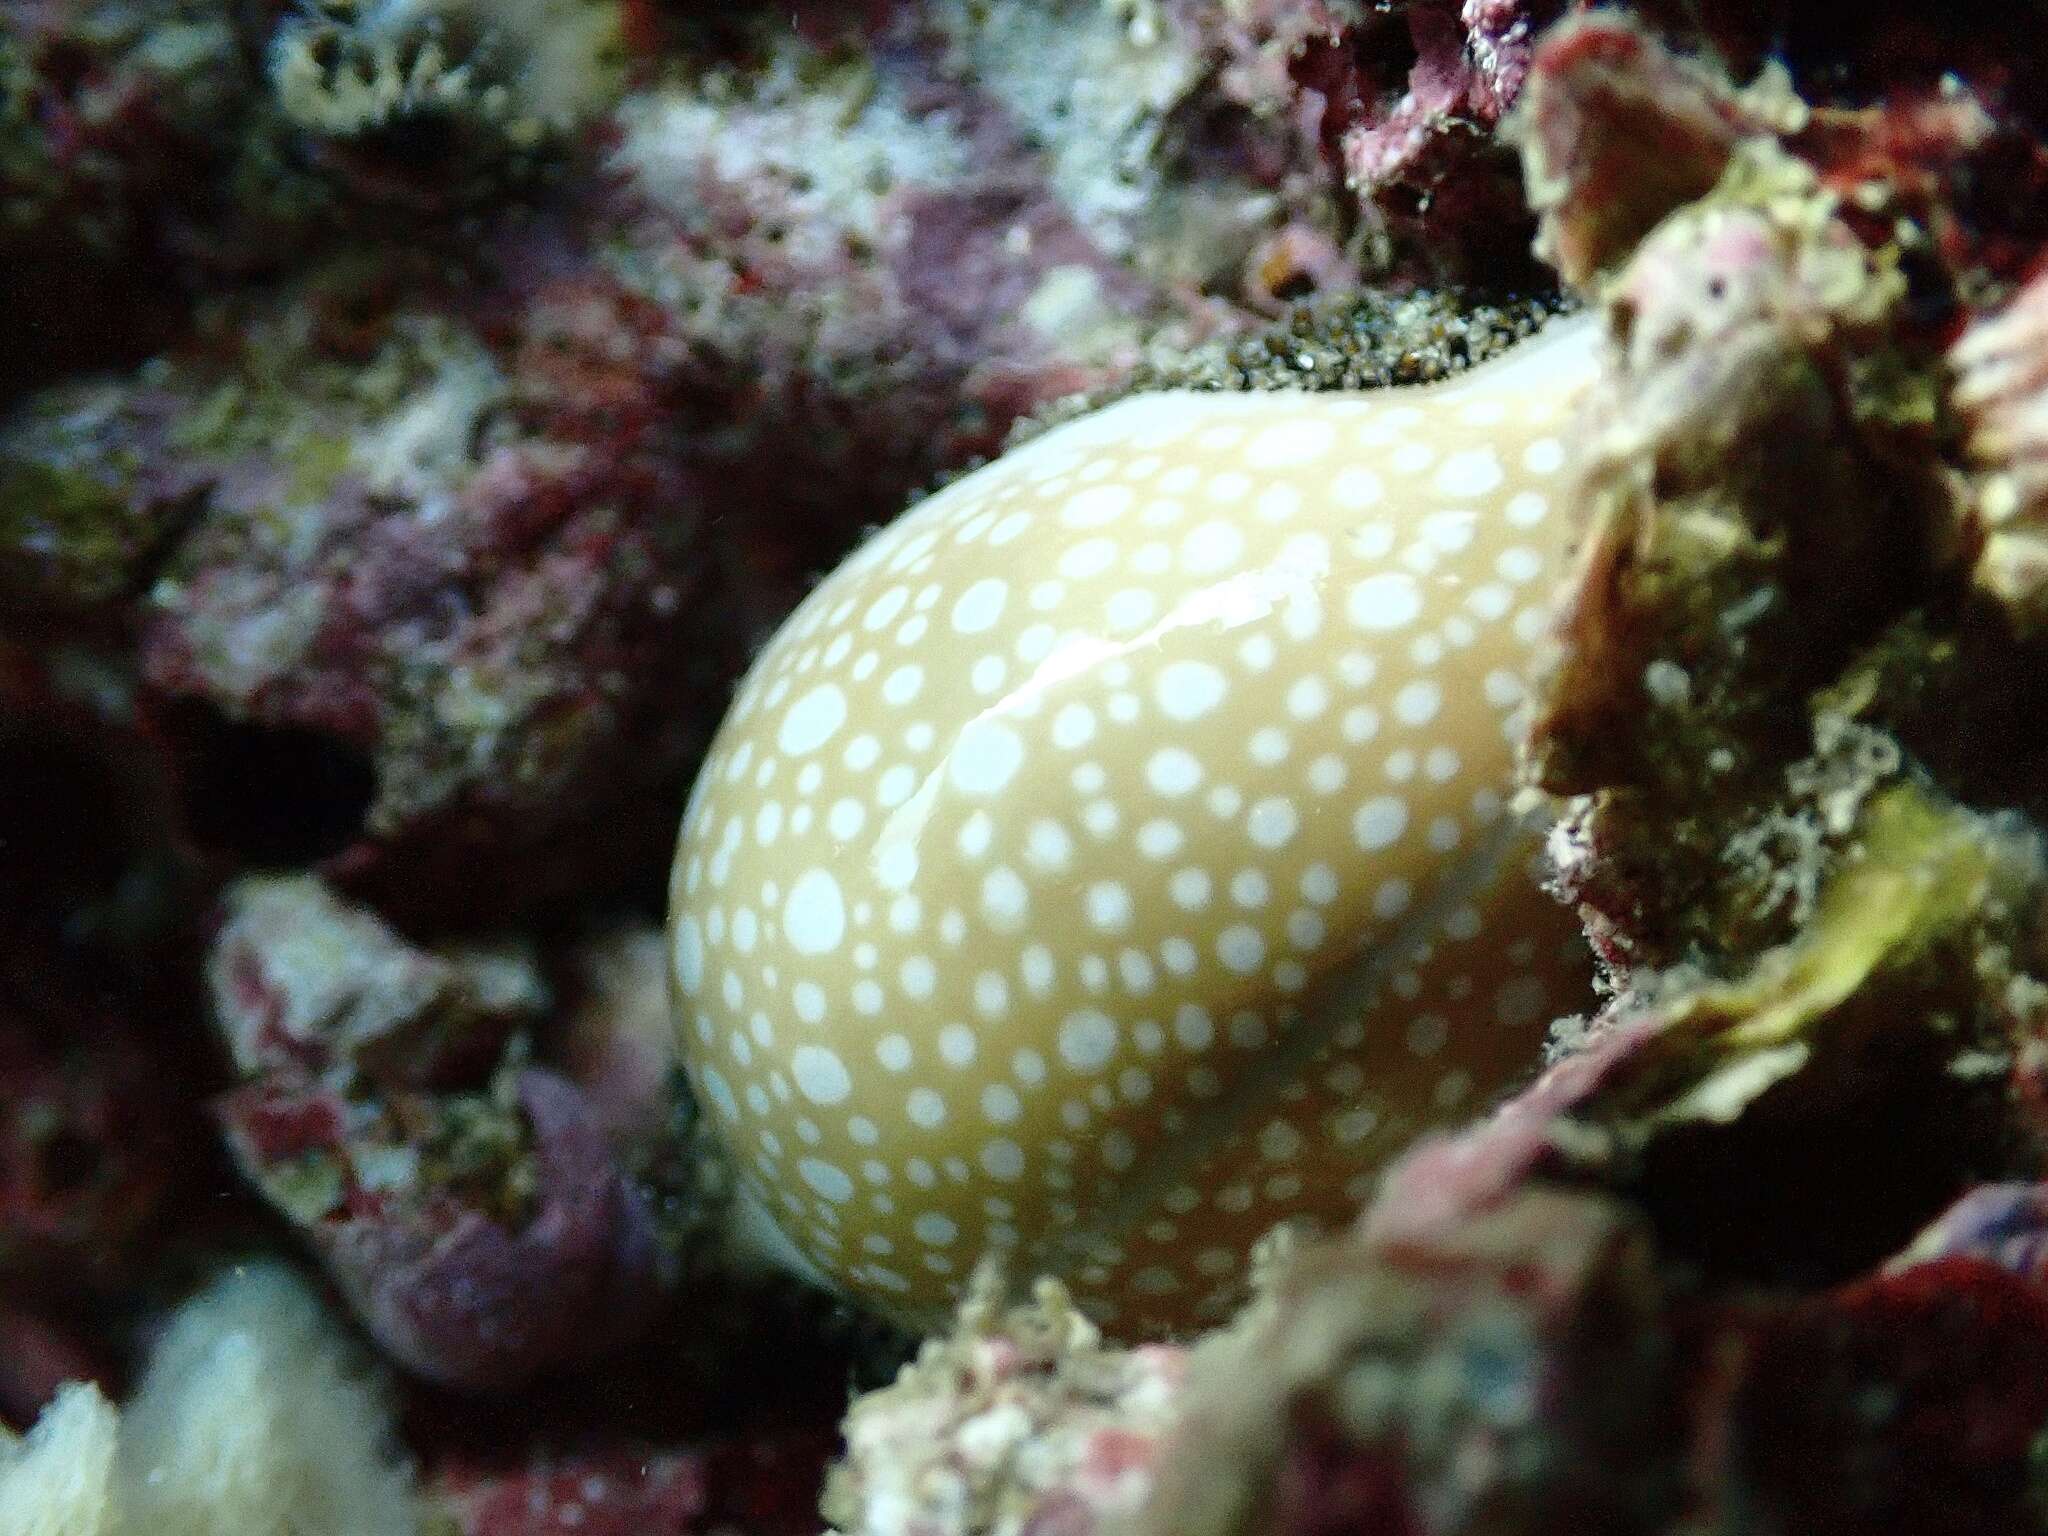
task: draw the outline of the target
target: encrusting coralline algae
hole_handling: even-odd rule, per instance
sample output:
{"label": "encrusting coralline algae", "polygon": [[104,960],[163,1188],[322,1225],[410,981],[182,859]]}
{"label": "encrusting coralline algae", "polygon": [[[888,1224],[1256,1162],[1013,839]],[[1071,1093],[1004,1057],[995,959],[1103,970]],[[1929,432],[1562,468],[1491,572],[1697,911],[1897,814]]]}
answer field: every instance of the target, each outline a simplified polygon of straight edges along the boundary
{"label": "encrusting coralline algae", "polygon": [[[2048,1331],[2039,1249],[2038,561],[2042,72],[2023,17],[1997,8],[1660,6],[1583,17],[1569,4],[804,3],[774,11],[545,0],[513,7],[24,0],[0,7],[0,249],[9,257],[0,470],[0,1147],[0,1419],[33,1435],[0,1451],[0,1510],[32,1532],[170,1527],[199,1487],[222,1536],[306,1531],[814,1533],[822,1516],[843,1532],[2038,1530]],[[1558,305],[1554,272],[1599,336],[1598,376],[1567,440],[1575,528],[1521,767],[1555,816],[1547,872],[1593,940],[1604,990],[1530,1055],[1521,1091],[1395,1157],[1358,1226],[1275,1242],[1245,1314],[1205,1337],[1137,1347],[1103,1338],[1060,1289],[990,1274],[892,1387],[906,1344],[888,1325],[756,1267],[721,1228],[736,1173],[682,1086],[663,993],[659,881],[689,778],[743,665],[819,574],[928,485],[1131,392],[1408,383],[1489,353]],[[1346,776],[1378,772],[1389,745],[1349,744]],[[283,1277],[281,1253],[311,1256],[328,1288]]]}

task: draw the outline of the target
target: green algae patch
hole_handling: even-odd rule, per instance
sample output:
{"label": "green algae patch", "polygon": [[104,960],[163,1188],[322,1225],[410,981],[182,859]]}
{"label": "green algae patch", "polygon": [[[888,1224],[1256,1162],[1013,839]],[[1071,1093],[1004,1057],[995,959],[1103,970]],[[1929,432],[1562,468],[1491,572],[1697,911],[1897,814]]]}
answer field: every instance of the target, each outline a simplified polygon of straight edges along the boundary
{"label": "green algae patch", "polygon": [[1813,922],[1797,942],[1766,955],[1750,975],[1732,986],[1707,989],[1678,1014],[1680,1024],[1697,1027],[1719,1017],[1728,1023],[1714,1034],[1715,1045],[1726,1050],[1770,1048],[1795,1040],[1811,1023],[1842,1004],[1881,971],[1901,968],[1992,914],[2009,910],[2025,879],[1974,817],[1937,804],[1917,787],[1900,784],[1872,802],[1849,860],[1823,893]]}
{"label": "green algae patch", "polygon": [[135,499],[83,469],[40,462],[32,458],[0,455],[0,597],[11,607],[43,614],[73,614],[108,604],[135,590],[182,515],[182,501]]}
{"label": "green algae patch", "polygon": [[1927,978],[1915,974],[1917,963],[1939,951],[1948,956],[1937,968],[1958,980],[1970,974],[1969,953],[1982,944],[1986,928],[2009,922],[2039,868],[2032,840],[2003,841],[1981,818],[1938,801],[1914,784],[1889,786],[1868,803],[1855,837],[1820,892],[1815,912],[1796,939],[1767,952],[1737,981],[1699,987],[1671,1003],[1668,1016],[1673,1035],[1705,1050],[1701,1078],[1657,1109],[1654,1119],[1732,1121],[1758,1096],[1812,1062],[1827,1027],[1852,1013],[1867,1026],[1918,1029],[1955,1013],[1888,1006],[1924,989]]}

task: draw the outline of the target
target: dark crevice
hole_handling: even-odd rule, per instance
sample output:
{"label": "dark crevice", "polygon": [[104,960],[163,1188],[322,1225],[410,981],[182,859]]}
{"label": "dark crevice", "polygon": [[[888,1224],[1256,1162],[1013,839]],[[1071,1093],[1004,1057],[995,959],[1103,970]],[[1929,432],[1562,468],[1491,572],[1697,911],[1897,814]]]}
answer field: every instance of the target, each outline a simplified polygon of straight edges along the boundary
{"label": "dark crevice", "polygon": [[105,757],[61,734],[58,724],[31,719],[0,724],[0,907],[17,922],[32,914],[54,921],[110,888],[125,868],[128,850],[122,815],[129,794]]}
{"label": "dark crevice", "polygon": [[175,705],[160,718],[169,738],[185,833],[204,850],[259,867],[299,866],[339,852],[358,840],[376,791],[375,772],[366,754],[330,736],[297,727],[234,721],[202,701]]}
{"label": "dark crevice", "polygon": [[1975,1181],[2016,1173],[2012,1127],[2001,1081],[1968,1080],[1949,1069],[1955,1041],[1942,1032],[1906,1022],[1896,1029],[1877,1028],[1840,1059],[1811,1067],[1762,1096],[1732,1124],[1700,1123],[1655,1134],[1623,1185],[1652,1221],[1662,1255],[1705,1287],[1823,1287],[1852,1279],[1897,1252]]}

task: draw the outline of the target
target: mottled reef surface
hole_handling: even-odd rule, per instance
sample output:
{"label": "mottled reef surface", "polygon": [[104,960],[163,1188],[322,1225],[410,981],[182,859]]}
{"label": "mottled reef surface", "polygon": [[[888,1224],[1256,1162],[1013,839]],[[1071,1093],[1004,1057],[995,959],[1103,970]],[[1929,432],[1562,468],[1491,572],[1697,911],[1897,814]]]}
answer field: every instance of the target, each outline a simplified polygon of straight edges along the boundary
{"label": "mottled reef surface", "polygon": [[[0,1529],[46,1535],[389,1536],[983,1533],[2018,1532],[2048,1529],[2048,800],[2048,70],[2038,6],[1648,0],[1590,14],[1564,0],[491,0],[0,0]],[[1518,1093],[1401,1157],[1349,1230],[1270,1239],[1245,1311],[1209,1336],[1137,1345],[1105,1339],[1059,1288],[977,1283],[950,1332],[922,1344],[751,1262],[729,1230],[730,1181],[676,1069],[662,885],[689,777],[748,658],[820,573],[915,496],[1091,403],[1147,387],[1348,389],[1432,378],[1498,351],[1563,306],[1601,327],[1600,375],[1571,439],[1576,550],[1521,743],[1525,784],[1559,809],[1547,869],[1600,959],[1598,1010],[1557,1024]]]}

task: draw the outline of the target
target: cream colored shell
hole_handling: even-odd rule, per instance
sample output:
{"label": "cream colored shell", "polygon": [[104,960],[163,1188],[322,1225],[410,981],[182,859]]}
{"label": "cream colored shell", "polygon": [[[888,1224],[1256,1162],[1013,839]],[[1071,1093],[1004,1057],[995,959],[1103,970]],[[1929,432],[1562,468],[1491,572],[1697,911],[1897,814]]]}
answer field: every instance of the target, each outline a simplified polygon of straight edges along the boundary
{"label": "cream colored shell", "polygon": [[707,761],[684,821],[671,889],[675,982],[691,1079],[737,1160],[744,1187],[816,1270],[903,1317],[928,1321],[958,1293],[981,1252],[1004,1250],[1019,1272],[1061,1272],[1097,1317],[1140,1332],[1213,1319],[1234,1302],[1251,1242],[1288,1216],[1343,1219],[1390,1154],[1430,1122],[1470,1113],[1532,1063],[1546,1021],[1583,1003],[1587,963],[1573,923],[1529,878],[1537,833],[1510,815],[1513,719],[1566,545],[1562,430],[1593,350],[1584,323],[1553,332],[1450,384],[1360,396],[1148,394],[1051,432],[931,497],[860,549],[801,606],[755,664]]}

